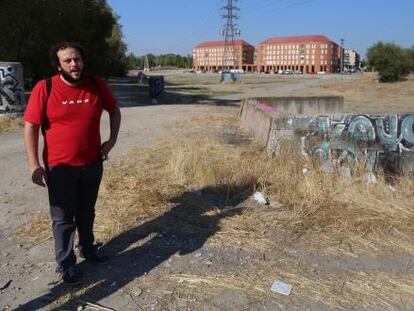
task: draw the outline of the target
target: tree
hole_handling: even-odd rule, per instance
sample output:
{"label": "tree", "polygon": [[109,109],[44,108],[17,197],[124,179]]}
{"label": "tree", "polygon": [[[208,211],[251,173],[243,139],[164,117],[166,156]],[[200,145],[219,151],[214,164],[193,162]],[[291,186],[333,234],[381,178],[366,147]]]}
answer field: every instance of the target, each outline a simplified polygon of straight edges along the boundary
{"label": "tree", "polygon": [[407,51],[401,47],[393,43],[387,43],[379,42],[374,45],[368,49],[367,56],[369,66],[378,71],[380,78],[380,82],[393,82],[403,80],[410,72],[410,63],[408,58]]}
{"label": "tree", "polygon": [[[112,32],[110,37],[105,40],[108,45],[108,49],[104,52],[106,52],[106,58],[108,61],[106,64],[106,72],[110,72],[116,75],[120,76],[124,76],[126,73],[126,56],[125,56],[127,48],[126,44],[122,40],[123,35],[121,26],[116,22],[112,27]],[[118,21],[120,17],[115,16],[116,21]]]}
{"label": "tree", "polygon": [[56,72],[49,64],[49,51],[51,46],[62,41],[75,41],[85,46],[87,53],[87,66],[86,70],[93,74],[106,76],[119,74],[125,61],[125,45],[122,41],[122,33],[116,17],[105,0],[84,0],[80,1],[64,0],[0,0],[0,43],[0,61],[20,61],[23,65],[25,78],[30,78],[35,81]]}
{"label": "tree", "polygon": [[[170,54],[163,54],[156,56],[151,54],[147,54],[149,62],[150,67],[160,66],[161,67],[191,68],[192,66],[192,56],[190,55],[182,56],[177,54],[173,54],[169,53]],[[143,69],[145,56],[136,56],[131,52],[126,58],[126,65],[128,69],[134,69],[138,68]]]}
{"label": "tree", "polygon": [[407,53],[407,57],[408,59],[411,72],[414,73],[414,46],[412,47],[406,51]]}

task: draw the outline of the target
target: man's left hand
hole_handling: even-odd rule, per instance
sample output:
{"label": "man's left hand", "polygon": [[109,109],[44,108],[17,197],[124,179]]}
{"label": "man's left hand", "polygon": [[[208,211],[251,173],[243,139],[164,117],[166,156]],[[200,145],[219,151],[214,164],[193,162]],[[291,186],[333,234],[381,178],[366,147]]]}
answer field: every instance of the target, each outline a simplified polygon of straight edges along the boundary
{"label": "man's left hand", "polygon": [[109,141],[105,141],[101,146],[101,152],[102,160],[106,160],[108,157],[109,152],[111,151],[115,144],[115,141],[111,140],[107,140]]}

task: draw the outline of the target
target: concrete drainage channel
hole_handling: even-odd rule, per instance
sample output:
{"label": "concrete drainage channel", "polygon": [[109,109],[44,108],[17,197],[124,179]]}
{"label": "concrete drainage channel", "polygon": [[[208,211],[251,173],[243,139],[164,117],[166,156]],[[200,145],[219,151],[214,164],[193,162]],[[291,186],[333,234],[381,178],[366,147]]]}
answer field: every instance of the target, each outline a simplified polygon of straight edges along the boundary
{"label": "concrete drainage channel", "polygon": [[280,153],[285,143],[289,143],[295,152],[308,156],[316,156],[325,167],[338,167],[345,165],[350,165],[363,158],[366,170],[372,172],[379,169],[394,174],[407,174],[414,177],[414,113],[372,115],[360,113],[356,114],[348,113],[343,113],[344,97],[331,97],[291,97],[251,98],[243,100],[240,110],[240,117],[244,125],[261,144],[272,154]]}

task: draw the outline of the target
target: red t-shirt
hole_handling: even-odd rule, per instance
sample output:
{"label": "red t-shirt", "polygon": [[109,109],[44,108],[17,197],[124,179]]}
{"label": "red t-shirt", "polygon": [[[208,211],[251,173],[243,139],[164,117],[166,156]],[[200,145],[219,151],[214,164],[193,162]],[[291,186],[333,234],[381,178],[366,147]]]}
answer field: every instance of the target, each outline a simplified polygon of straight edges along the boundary
{"label": "red t-shirt", "polygon": [[[46,111],[48,124],[44,134],[44,143],[43,158],[45,165],[52,167],[57,166],[80,166],[92,163],[100,159],[101,155],[100,120],[103,109],[111,113],[116,107],[116,101],[105,83],[100,78],[94,78],[95,84],[86,76],[81,86],[70,86],[63,82],[60,77],[57,75],[52,77],[52,87],[47,103]],[[44,121],[44,105],[46,104],[47,92],[46,80],[41,80],[35,86],[29,100],[23,117],[25,121],[38,125],[42,125]]]}

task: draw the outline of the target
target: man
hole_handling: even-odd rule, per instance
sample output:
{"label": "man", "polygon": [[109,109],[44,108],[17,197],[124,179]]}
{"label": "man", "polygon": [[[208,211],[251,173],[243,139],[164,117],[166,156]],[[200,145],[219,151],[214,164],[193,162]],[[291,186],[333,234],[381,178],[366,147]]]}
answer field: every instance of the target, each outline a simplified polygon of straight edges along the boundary
{"label": "man", "polygon": [[[55,246],[56,271],[62,274],[63,281],[71,286],[79,283],[79,278],[75,268],[74,239],[76,228],[78,232],[79,243],[78,247],[81,257],[96,263],[105,263],[108,259],[98,253],[97,248],[94,244],[93,226],[95,214],[95,205],[103,171],[102,163],[116,143],[120,125],[121,115],[115,99],[104,82],[100,78],[84,75],[84,52],[81,46],[75,43],[63,42],[51,49],[51,62],[58,72],[55,76],[37,83],[32,92],[24,116],[25,123],[24,134],[25,145],[33,183],[43,187],[47,185]],[[100,136],[100,120],[103,109],[109,113],[110,121],[110,139],[101,144]],[[40,164],[38,154],[39,131],[41,127],[44,138],[43,163],[44,167]]]}

